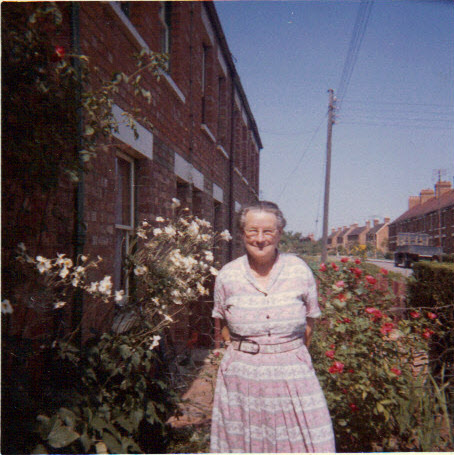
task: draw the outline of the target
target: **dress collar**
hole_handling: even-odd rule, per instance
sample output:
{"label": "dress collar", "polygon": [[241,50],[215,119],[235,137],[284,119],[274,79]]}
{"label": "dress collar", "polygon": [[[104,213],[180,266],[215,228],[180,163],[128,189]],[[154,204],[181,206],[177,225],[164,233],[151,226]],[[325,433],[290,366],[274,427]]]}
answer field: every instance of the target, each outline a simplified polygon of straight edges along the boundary
{"label": "dress collar", "polygon": [[259,283],[257,279],[254,275],[251,268],[249,263],[247,254],[243,256],[243,266],[246,278],[257,290],[265,294],[269,292],[276,281],[284,265],[282,254],[277,250],[277,254],[273,265],[270,271],[267,285],[264,287]]}

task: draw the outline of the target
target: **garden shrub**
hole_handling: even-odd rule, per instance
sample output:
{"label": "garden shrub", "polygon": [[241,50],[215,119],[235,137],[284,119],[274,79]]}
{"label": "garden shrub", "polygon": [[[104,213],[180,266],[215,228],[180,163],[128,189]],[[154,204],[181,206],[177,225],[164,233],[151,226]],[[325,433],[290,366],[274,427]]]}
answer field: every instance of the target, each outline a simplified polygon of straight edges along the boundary
{"label": "garden shrub", "polygon": [[[414,360],[427,351],[429,339],[441,330],[434,312],[413,310],[402,320],[397,315],[402,312],[395,305],[396,298],[378,277],[368,274],[359,258],[354,261],[344,258],[338,263],[322,264],[316,273],[319,281],[319,292],[323,315],[317,326],[310,350],[314,360],[314,366],[326,397],[333,421],[338,451],[347,452],[401,450],[420,450],[429,431],[433,432],[435,428],[427,428],[417,437],[417,429],[421,429],[420,420],[421,413],[426,412],[421,406],[429,405],[418,400],[428,392],[424,387],[424,370],[417,371],[414,366]],[[403,418],[400,413],[404,405],[408,411]],[[382,269],[379,273],[384,276],[388,273]],[[420,387],[415,387],[415,381],[420,381]]]}

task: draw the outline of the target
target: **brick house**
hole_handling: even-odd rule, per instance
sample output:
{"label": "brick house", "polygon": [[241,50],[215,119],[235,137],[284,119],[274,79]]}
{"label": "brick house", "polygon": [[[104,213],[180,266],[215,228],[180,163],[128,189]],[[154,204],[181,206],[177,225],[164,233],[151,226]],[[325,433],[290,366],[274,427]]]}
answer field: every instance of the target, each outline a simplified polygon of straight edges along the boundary
{"label": "brick house", "polygon": [[[91,63],[98,66],[105,77],[109,78],[117,71],[132,73],[135,67],[134,55],[142,49],[169,53],[169,63],[159,80],[146,75],[146,87],[151,95],[151,103],[136,98],[128,91],[120,91],[114,101],[113,112],[118,119],[138,105],[149,124],[137,124],[139,137],[135,138],[131,131],[121,124],[113,144],[109,144],[92,162],[90,170],[77,187],[61,177],[56,191],[45,196],[38,191],[25,194],[18,179],[10,178],[7,171],[3,180],[3,223],[2,227],[4,283],[14,281],[8,273],[8,265],[13,259],[15,246],[23,241],[33,253],[54,257],[57,252],[75,256],[82,251],[92,257],[99,255],[105,259],[98,275],[111,274],[116,289],[124,288],[125,281],[122,268],[124,248],[139,221],[170,215],[171,198],[176,197],[196,215],[211,222],[219,232],[228,228],[235,238],[236,215],[242,206],[258,199],[260,152],[262,145],[257,126],[232,58],[213,2],[82,2],[60,3],[67,31],[59,39],[74,52],[89,56]],[[209,344],[213,330],[209,322],[210,302],[197,306],[196,314],[182,316],[176,335],[179,340],[190,336],[190,324],[196,331],[212,333],[200,343]],[[82,324],[84,336],[94,331],[103,331],[112,321],[112,310],[91,302],[83,302]],[[238,256],[242,250],[239,242],[234,242],[217,255],[221,263]],[[2,14],[7,16],[10,9],[23,8],[24,13],[33,8],[33,3],[16,4],[4,3]],[[33,336],[39,337],[46,329],[44,323],[36,325]],[[8,167],[8,149],[3,149],[4,166]]]}
{"label": "brick house", "polygon": [[366,236],[366,242],[374,247],[376,251],[380,251],[384,253],[388,252],[388,244],[389,226],[390,218],[385,217],[383,223],[380,223],[379,219],[373,219],[373,225],[367,233]]}
{"label": "brick house", "polygon": [[425,189],[421,191],[419,196],[410,196],[408,210],[395,220],[390,223],[389,228],[389,245],[391,251],[395,251],[397,244],[397,234],[405,232],[424,233],[429,235],[429,244],[432,246],[441,246],[444,253],[449,254],[454,253],[454,191],[451,187],[451,182],[447,181],[440,181],[435,184],[435,189]]}
{"label": "brick house", "polygon": [[372,226],[370,221],[366,221],[365,226],[360,226],[356,222],[349,227],[343,226],[345,227],[332,228],[331,234],[328,237],[328,249],[333,252],[335,252],[341,247],[345,248],[348,251],[352,246],[362,244],[367,244],[373,247],[376,251],[387,252],[388,238],[388,226],[391,218],[385,217],[383,223],[379,223],[379,219],[374,219]]}

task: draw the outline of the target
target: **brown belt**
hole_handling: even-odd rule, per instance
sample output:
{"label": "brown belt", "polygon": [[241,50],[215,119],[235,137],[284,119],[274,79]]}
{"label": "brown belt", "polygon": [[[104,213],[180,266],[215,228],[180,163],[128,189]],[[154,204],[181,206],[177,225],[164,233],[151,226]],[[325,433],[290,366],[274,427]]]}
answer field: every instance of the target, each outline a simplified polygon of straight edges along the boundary
{"label": "brown belt", "polygon": [[249,353],[254,355],[259,353],[266,354],[270,354],[281,353],[293,350],[298,348],[302,346],[304,342],[303,338],[299,338],[286,342],[275,344],[260,344],[255,341],[246,339],[238,339],[232,340],[231,345],[234,349],[243,352]]}

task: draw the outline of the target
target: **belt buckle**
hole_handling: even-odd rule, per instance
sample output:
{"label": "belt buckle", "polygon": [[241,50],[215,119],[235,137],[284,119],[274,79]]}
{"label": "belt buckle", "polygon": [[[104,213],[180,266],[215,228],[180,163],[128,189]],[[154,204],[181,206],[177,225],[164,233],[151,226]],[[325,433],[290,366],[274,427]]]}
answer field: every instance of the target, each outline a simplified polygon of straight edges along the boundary
{"label": "belt buckle", "polygon": [[[260,345],[256,342],[252,340],[245,340],[241,339],[238,346],[238,350],[244,352],[254,355],[258,354],[260,350]],[[243,342],[251,344],[256,347],[256,350],[246,350],[248,349],[243,350],[241,349]]]}

